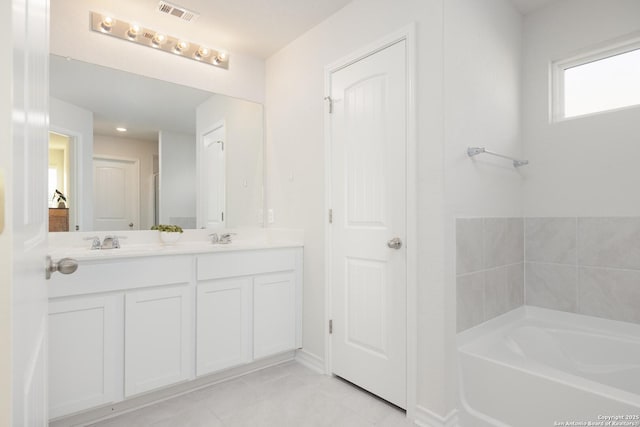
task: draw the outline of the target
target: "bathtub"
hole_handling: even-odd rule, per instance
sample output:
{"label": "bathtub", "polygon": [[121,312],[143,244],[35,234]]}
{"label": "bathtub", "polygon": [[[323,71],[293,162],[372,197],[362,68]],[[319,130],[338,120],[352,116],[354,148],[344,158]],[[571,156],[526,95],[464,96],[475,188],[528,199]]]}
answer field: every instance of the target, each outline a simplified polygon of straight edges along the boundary
{"label": "bathtub", "polygon": [[460,385],[460,426],[465,427],[503,426],[524,427],[568,426],[640,426],[640,325],[526,306],[458,334],[459,379]]}

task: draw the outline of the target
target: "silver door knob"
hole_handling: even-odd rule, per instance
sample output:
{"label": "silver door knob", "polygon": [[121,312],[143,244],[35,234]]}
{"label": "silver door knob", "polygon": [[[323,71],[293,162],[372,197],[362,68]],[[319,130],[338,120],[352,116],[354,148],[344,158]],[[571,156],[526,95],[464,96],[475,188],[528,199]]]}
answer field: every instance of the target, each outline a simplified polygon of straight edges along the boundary
{"label": "silver door knob", "polygon": [[57,272],[64,274],[72,274],[77,270],[78,266],[77,261],[73,259],[69,258],[63,258],[56,262],[54,262],[50,256],[47,256],[46,261],[46,280],[50,279],[52,273]]}
{"label": "silver door knob", "polygon": [[400,238],[399,237],[395,237],[388,241],[387,244],[388,247],[396,250],[401,248],[402,246],[402,242]]}
{"label": "silver door knob", "polygon": [[133,228],[134,225],[133,222],[131,222],[127,225],[131,228]]}

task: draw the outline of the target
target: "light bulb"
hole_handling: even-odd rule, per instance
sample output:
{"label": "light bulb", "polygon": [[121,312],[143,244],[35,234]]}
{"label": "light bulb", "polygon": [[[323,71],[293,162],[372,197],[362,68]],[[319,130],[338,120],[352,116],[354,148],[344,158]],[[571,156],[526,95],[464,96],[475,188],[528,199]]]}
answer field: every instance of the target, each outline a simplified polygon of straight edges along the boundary
{"label": "light bulb", "polygon": [[194,56],[197,60],[200,60],[209,56],[210,54],[211,53],[209,49],[205,47],[200,47],[196,52]]}
{"label": "light bulb", "polygon": [[217,58],[222,62],[224,62],[227,58],[227,53],[223,51],[220,51],[218,54]]}
{"label": "light bulb", "polygon": [[137,37],[141,30],[141,28],[140,26],[136,24],[132,24],[128,31],[127,32],[127,36],[132,39],[134,39]]}
{"label": "light bulb", "polygon": [[110,32],[112,28],[115,23],[115,20],[112,18],[108,16],[105,16],[102,21],[101,24],[101,28],[105,31]]}
{"label": "light bulb", "polygon": [[189,46],[189,44],[185,41],[179,41],[176,45],[174,49],[177,53],[180,53],[187,49]]}
{"label": "light bulb", "polygon": [[166,40],[166,36],[162,34],[158,33],[153,37],[152,41],[152,45],[155,47],[157,47],[164,43]]}

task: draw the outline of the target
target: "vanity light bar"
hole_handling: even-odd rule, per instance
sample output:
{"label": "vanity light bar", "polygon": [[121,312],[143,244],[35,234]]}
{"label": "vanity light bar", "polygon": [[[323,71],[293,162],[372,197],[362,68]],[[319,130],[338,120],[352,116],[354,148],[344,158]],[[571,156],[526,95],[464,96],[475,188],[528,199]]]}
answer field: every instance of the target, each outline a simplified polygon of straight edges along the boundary
{"label": "vanity light bar", "polygon": [[177,55],[203,63],[226,69],[229,67],[229,58],[226,52],[216,50],[146,28],[137,24],[115,19],[115,18],[95,12],[91,12],[91,26],[92,30],[100,33],[118,38],[131,42]]}

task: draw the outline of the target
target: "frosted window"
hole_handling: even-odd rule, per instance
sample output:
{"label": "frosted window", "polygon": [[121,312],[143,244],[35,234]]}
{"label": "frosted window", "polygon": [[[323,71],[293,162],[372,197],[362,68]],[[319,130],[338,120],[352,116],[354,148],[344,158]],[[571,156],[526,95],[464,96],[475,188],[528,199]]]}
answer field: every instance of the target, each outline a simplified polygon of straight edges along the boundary
{"label": "frosted window", "polygon": [[568,68],[564,69],[564,117],[571,117],[621,108],[640,104],[640,47],[630,51]]}

